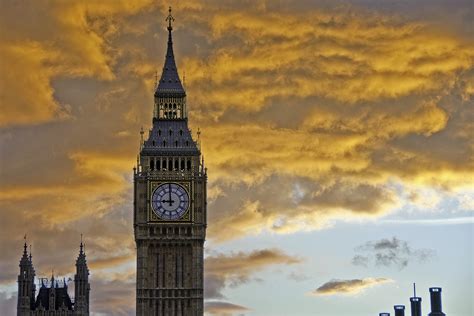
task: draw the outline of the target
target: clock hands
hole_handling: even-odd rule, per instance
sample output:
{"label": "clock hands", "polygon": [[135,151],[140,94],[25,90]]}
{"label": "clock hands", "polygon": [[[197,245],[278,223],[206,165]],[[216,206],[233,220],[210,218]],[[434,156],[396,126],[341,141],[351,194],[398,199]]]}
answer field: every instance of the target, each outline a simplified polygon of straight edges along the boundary
{"label": "clock hands", "polygon": [[[171,202],[171,183],[169,183],[169,199]],[[170,204],[171,206],[171,203]]]}
{"label": "clock hands", "polygon": [[169,183],[169,200],[163,200],[160,202],[165,203],[169,203],[170,208],[172,205],[172,204],[176,201],[172,200],[171,191],[171,183]]}

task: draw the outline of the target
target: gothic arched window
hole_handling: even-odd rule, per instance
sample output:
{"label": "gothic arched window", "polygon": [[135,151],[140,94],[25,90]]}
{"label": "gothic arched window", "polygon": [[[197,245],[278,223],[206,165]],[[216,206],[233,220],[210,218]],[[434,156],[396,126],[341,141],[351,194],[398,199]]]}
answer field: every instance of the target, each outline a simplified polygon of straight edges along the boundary
{"label": "gothic arched window", "polygon": [[187,163],[187,170],[191,170],[191,162],[188,158]]}
{"label": "gothic arched window", "polygon": [[153,170],[154,170],[154,161],[152,158],[150,161],[150,169]]}

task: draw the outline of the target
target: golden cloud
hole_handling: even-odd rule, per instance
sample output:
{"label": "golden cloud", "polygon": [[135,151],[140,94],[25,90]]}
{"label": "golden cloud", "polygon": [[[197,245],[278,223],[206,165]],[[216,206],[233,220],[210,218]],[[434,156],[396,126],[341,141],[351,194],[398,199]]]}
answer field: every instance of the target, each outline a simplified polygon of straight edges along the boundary
{"label": "golden cloud", "polygon": [[393,280],[386,278],[366,278],[362,279],[342,280],[333,280],[325,283],[309,294],[318,296],[337,295],[353,295],[358,294],[367,289],[375,286],[387,283],[393,282]]}
{"label": "golden cloud", "polygon": [[[3,105],[0,117],[0,126],[9,126],[21,124],[36,124],[69,117],[68,104],[62,104],[55,98],[52,80],[61,77],[92,77],[103,80],[110,80],[115,78],[112,68],[114,59],[107,41],[115,32],[115,23],[100,23],[115,15],[128,15],[133,14],[149,5],[152,1],[108,1],[85,3],[78,1],[65,3],[53,2],[46,4],[35,1],[27,1],[21,3],[7,3],[2,6],[0,29],[9,31],[0,32],[2,71],[0,82],[0,99]],[[35,20],[38,14],[43,14],[41,27],[33,23],[23,23],[20,27],[17,22],[19,16],[24,20]]]}
{"label": "golden cloud", "polygon": [[229,315],[233,315],[236,313],[241,313],[246,312],[251,310],[243,306],[226,302],[218,301],[206,301],[205,303],[204,310],[205,308],[205,313],[211,315],[219,315],[224,316]]}
{"label": "golden cloud", "polygon": [[184,59],[184,67],[189,74],[190,89],[200,105],[224,108],[235,107],[245,111],[258,111],[268,104],[268,100],[275,97],[300,98],[319,96],[351,104],[359,102],[398,98],[412,94],[445,91],[451,87],[459,71],[470,69],[474,63],[473,45],[445,34],[435,33],[426,25],[403,23],[395,18],[385,18],[375,15],[355,15],[336,13],[312,12],[296,14],[268,13],[264,15],[257,11],[234,12],[219,12],[209,22],[213,41],[218,43],[230,33],[237,40],[227,42],[213,51],[207,61],[191,58]]}

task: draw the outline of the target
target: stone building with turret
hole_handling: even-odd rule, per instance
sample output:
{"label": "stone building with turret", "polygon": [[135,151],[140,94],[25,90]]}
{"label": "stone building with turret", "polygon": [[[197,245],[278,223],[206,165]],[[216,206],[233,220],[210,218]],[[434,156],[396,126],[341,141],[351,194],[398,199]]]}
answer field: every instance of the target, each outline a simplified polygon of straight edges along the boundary
{"label": "stone building with turret", "polygon": [[79,316],[85,316],[89,315],[89,294],[90,290],[89,277],[89,273],[83,244],[81,240],[79,256],[76,261],[76,273],[74,278],[75,292],[75,299],[71,298],[68,292],[68,285],[66,279],[61,280],[55,279],[53,274],[50,279],[40,279],[38,293],[36,296],[35,271],[33,264],[31,252],[28,255],[26,242],[25,241],[23,254],[20,260],[20,273],[18,276],[18,289],[17,312],[17,316],[33,316],[46,315],[51,316],[55,315],[68,316],[72,315]]}

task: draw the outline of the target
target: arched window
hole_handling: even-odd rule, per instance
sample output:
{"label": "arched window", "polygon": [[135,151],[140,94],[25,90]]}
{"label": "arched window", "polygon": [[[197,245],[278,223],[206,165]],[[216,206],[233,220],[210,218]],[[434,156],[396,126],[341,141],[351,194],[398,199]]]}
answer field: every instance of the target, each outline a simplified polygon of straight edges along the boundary
{"label": "arched window", "polygon": [[163,140],[163,147],[166,147],[166,140]]}
{"label": "arched window", "polygon": [[168,163],[169,170],[172,170],[173,168],[173,159],[171,158],[169,158]]}
{"label": "arched window", "polygon": [[181,161],[181,165],[180,170],[184,170],[185,168],[185,163],[184,159],[182,160]]}
{"label": "arched window", "polygon": [[154,147],[155,145],[155,141],[153,139],[152,144]]}
{"label": "arched window", "polygon": [[181,137],[183,135],[183,131],[180,129],[179,133]]}
{"label": "arched window", "polygon": [[172,130],[170,128],[169,133],[170,137],[172,134]]}
{"label": "arched window", "polygon": [[187,162],[187,170],[191,170],[191,160],[188,159]]}
{"label": "arched window", "polygon": [[177,170],[179,169],[179,161],[180,160],[176,159],[175,160],[174,168]]}
{"label": "arched window", "polygon": [[163,169],[167,169],[167,161],[165,158],[162,162],[162,165]]}
{"label": "arched window", "polygon": [[187,148],[189,145],[189,141],[187,139],[185,143],[186,145]]}
{"label": "arched window", "polygon": [[154,170],[154,159],[151,159],[150,162],[150,169],[153,170]]}
{"label": "arched window", "polygon": [[158,136],[161,136],[161,129],[159,129],[158,132]]}
{"label": "arched window", "polygon": [[175,147],[178,147],[178,141],[176,139],[175,143]]}

